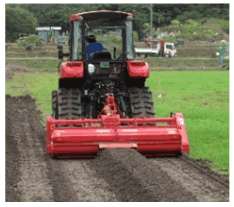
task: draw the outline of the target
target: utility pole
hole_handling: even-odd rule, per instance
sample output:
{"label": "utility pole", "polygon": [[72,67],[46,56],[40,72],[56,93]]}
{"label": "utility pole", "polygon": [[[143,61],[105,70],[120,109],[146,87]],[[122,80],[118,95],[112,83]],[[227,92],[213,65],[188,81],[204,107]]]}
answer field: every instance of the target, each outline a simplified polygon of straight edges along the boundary
{"label": "utility pole", "polygon": [[[150,34],[152,40],[153,38],[153,4],[150,4]],[[152,47],[152,41],[151,43],[151,49]]]}

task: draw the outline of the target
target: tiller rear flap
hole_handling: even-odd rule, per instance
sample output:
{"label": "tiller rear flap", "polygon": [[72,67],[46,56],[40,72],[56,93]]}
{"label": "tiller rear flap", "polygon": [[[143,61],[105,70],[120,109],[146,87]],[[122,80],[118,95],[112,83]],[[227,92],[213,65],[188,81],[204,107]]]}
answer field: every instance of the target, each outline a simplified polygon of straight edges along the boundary
{"label": "tiller rear flap", "polygon": [[118,115],[118,108],[115,103],[113,95],[107,98],[107,103],[99,117],[95,119],[91,119],[63,120],[55,120],[50,115],[47,119],[47,133],[46,146],[48,154],[69,153],[94,153],[104,148],[135,148],[140,152],[152,151],[156,153],[174,153],[178,152],[184,154],[189,153],[189,145],[183,115],[180,113],[175,113],[172,117],[166,118],[125,118],[120,112]]}

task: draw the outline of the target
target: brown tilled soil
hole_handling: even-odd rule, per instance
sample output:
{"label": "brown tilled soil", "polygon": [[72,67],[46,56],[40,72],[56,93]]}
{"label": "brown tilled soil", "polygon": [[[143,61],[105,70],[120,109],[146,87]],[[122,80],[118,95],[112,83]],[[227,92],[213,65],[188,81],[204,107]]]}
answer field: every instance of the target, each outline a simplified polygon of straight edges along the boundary
{"label": "brown tilled soil", "polygon": [[13,75],[13,70],[9,67],[6,66],[5,69],[5,78],[8,79],[12,79]]}
{"label": "brown tilled soil", "polygon": [[6,65],[5,68],[5,78],[8,79],[12,79],[12,78],[14,74],[14,72],[27,72],[26,67],[25,69],[24,65],[17,63],[11,63],[10,65]]}
{"label": "brown tilled soil", "polygon": [[[56,42],[54,43],[50,43],[49,45],[39,46],[35,46],[33,47],[33,51],[30,52],[28,51],[24,48],[19,48],[17,47],[17,43],[7,43],[8,47],[7,46],[7,50],[5,50],[7,56],[7,53],[12,52],[29,52],[29,54],[35,52],[41,52],[52,51],[52,50],[56,51],[58,50],[57,47],[58,44]],[[68,47],[68,45],[66,45],[65,44],[64,49],[67,49]]]}
{"label": "brown tilled soil", "polygon": [[47,68],[43,69],[44,68],[38,69],[28,69],[24,66],[19,64],[13,63],[9,64],[11,65],[6,65],[5,68],[5,79],[12,79],[14,75],[14,73],[23,72],[23,73],[26,72],[34,73],[34,72],[38,73],[36,72],[50,72],[55,73],[59,70],[55,69],[45,69]]}
{"label": "brown tilled soil", "polygon": [[207,174],[201,172],[179,158],[161,158],[147,159],[143,156],[134,150],[123,149],[105,150],[95,159],[65,159],[55,160],[48,157],[46,153],[45,137],[45,129],[41,126],[34,99],[29,96],[19,97],[14,97],[6,96],[6,201],[30,201],[34,202],[39,201],[78,201],[82,202],[89,201],[147,201],[145,202],[170,201],[229,201],[229,189],[213,179]]}

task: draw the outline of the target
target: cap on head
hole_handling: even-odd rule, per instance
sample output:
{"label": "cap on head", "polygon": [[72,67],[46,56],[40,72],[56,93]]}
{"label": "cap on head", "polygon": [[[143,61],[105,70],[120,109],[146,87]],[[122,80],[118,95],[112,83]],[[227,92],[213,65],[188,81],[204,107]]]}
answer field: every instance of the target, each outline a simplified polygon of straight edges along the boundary
{"label": "cap on head", "polygon": [[95,35],[90,35],[87,37],[87,41],[90,43],[96,42],[96,40]]}

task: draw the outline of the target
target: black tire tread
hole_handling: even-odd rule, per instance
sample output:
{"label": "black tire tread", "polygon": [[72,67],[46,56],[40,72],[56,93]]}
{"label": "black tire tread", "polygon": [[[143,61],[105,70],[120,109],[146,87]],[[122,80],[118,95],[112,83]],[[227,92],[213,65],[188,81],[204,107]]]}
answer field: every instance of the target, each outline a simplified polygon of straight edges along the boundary
{"label": "black tire tread", "polygon": [[58,102],[57,93],[58,95],[57,90],[53,90],[55,91],[52,91],[52,110],[53,114],[52,112],[52,117],[56,119],[58,118]]}
{"label": "black tire tread", "polygon": [[154,105],[152,93],[148,87],[139,88],[135,87],[131,87],[133,88],[129,88],[129,91],[132,108],[132,117],[138,117],[136,118],[146,117],[148,118],[155,117],[154,109]]}
{"label": "black tire tread", "polygon": [[62,88],[60,89],[52,92],[52,95],[53,99],[52,101],[53,105],[53,110],[54,110],[56,106],[56,101],[57,103],[57,119],[77,119],[82,118],[81,103],[81,93],[79,89],[73,89],[75,88],[69,89]]}

